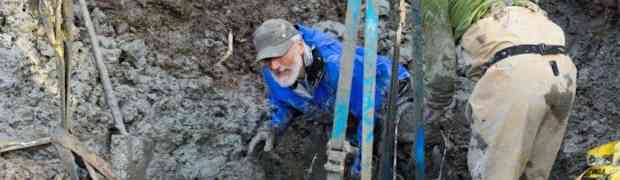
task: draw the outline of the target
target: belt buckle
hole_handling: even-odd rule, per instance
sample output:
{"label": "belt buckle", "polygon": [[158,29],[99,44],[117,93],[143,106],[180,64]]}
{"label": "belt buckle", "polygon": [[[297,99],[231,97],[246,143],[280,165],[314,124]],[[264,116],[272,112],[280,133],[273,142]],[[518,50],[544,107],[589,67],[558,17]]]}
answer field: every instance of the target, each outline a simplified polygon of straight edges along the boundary
{"label": "belt buckle", "polygon": [[540,43],[542,44],[539,44],[535,47],[537,47],[536,50],[537,50],[539,54],[544,55],[545,50],[546,46],[544,43]]}

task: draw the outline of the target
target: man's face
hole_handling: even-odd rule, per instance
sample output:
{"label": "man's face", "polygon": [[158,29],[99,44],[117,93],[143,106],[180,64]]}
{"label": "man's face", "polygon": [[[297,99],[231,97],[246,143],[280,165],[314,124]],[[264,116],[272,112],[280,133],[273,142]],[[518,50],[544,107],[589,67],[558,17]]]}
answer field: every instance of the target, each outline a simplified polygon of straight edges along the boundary
{"label": "man's face", "polygon": [[303,44],[300,42],[296,42],[290,47],[285,55],[279,57],[271,58],[263,60],[263,63],[268,66],[273,76],[281,87],[288,87],[293,85],[299,75],[300,75],[303,64],[302,54],[303,50]]}

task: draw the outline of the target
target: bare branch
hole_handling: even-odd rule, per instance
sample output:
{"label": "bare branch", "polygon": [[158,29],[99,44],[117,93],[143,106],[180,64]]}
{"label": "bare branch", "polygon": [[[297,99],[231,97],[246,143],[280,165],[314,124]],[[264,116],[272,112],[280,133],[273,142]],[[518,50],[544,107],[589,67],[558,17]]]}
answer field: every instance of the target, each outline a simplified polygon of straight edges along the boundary
{"label": "bare branch", "polygon": [[216,64],[216,66],[221,66],[223,62],[227,60],[233,53],[233,35],[232,31],[230,31],[228,37],[228,47],[227,51],[224,55]]}
{"label": "bare branch", "polygon": [[42,138],[30,141],[26,141],[8,140],[0,140],[0,153],[1,153],[29,148],[43,145],[47,145],[51,143],[51,138],[49,137],[44,137],[46,138]]}

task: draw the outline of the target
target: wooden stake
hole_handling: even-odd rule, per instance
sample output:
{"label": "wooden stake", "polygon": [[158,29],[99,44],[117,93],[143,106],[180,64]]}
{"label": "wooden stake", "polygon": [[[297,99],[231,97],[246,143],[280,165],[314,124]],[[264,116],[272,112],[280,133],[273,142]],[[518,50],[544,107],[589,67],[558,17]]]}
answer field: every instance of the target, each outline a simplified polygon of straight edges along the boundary
{"label": "wooden stake", "polygon": [[82,14],[84,18],[86,27],[87,27],[91,41],[92,48],[95,55],[96,66],[100,74],[100,78],[103,85],[104,92],[108,106],[110,106],[115,123],[115,125],[122,135],[127,135],[128,133],[124,125],[124,122],[118,104],[116,97],[114,96],[112,86],[109,77],[108,72],[103,60],[99,47],[98,38],[97,40],[96,34],[85,0],[79,0],[80,5]]}
{"label": "wooden stake", "polygon": [[73,0],[63,0],[63,11],[62,11],[64,22],[63,21],[64,35],[64,67],[59,67],[64,69],[64,76],[63,74],[64,82],[64,93],[63,102],[64,108],[63,112],[64,114],[62,124],[65,129],[70,132],[73,132],[72,127],[73,127],[72,118],[72,111],[70,98],[71,92],[70,84],[71,66],[71,59],[74,55],[72,49],[74,37],[73,39],[74,22],[73,19],[74,18],[73,9]]}

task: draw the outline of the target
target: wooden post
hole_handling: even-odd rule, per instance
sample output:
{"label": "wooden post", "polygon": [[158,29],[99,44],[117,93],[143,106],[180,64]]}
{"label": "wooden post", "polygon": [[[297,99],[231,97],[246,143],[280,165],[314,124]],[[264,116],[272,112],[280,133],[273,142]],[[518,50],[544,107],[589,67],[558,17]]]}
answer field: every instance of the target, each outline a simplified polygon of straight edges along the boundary
{"label": "wooden post", "polygon": [[93,51],[95,55],[95,59],[97,68],[100,74],[101,81],[103,85],[105,95],[108,106],[110,106],[115,123],[116,127],[123,135],[127,135],[128,133],[124,125],[124,122],[118,104],[117,100],[113,93],[113,91],[109,77],[107,69],[105,65],[100,51],[98,42],[96,34],[85,0],[79,0],[80,5],[82,14],[84,18],[86,27],[87,27],[90,37]]}
{"label": "wooden post", "polygon": [[64,110],[64,117],[62,122],[63,128],[70,132],[72,132],[73,125],[72,121],[71,94],[70,80],[71,70],[71,59],[74,56],[73,51],[73,37],[74,23],[73,4],[72,0],[63,0],[63,11],[62,11],[64,22],[63,21],[64,35],[64,68],[64,75],[62,76],[64,79],[64,96],[63,100]]}

